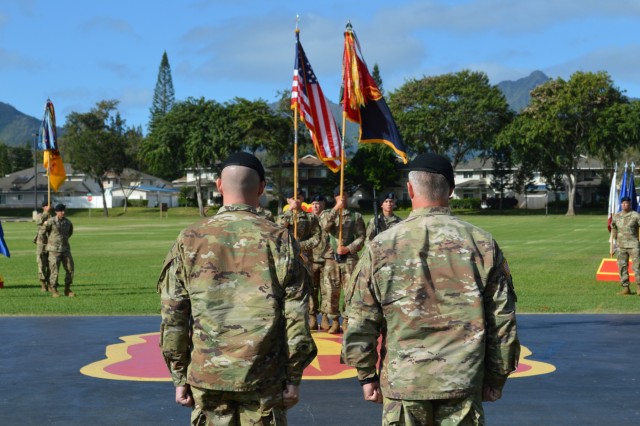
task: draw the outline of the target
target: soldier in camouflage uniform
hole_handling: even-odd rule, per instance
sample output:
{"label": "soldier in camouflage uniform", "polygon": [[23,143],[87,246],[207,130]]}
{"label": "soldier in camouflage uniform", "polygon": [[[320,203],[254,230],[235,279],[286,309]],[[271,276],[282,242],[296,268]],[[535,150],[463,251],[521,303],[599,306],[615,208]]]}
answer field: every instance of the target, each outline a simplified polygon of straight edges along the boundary
{"label": "soldier in camouflage uniform", "polygon": [[47,220],[44,226],[45,230],[45,237],[47,241],[46,249],[48,256],[50,274],[49,279],[49,288],[53,297],[58,297],[60,296],[57,290],[60,265],[62,265],[65,271],[65,283],[64,296],[74,297],[75,293],[71,289],[74,273],[74,262],[70,250],[69,239],[73,234],[73,225],[65,216],[66,205],[58,203],[55,207],[56,216]]}
{"label": "soldier in camouflage uniform", "polygon": [[264,190],[264,169],[257,158],[247,153],[232,154],[223,164],[221,175],[217,182],[218,190],[224,194],[224,205],[215,216],[182,230],[165,260],[158,283],[158,290],[161,294],[161,350],[175,386],[175,399],[178,404],[193,407],[191,421],[193,425],[286,425],[286,409],[297,403],[303,370],[313,360],[317,351],[308,326],[308,292],[304,282],[306,272],[300,258],[299,246],[289,231],[259,216],[256,211],[258,197]]}
{"label": "soldier in camouflage uniform", "polygon": [[[282,213],[278,218],[276,223],[288,229],[293,235],[294,231],[294,221],[296,222],[295,233],[296,239],[299,243],[306,267],[309,273],[306,278],[309,289],[312,289],[311,273],[313,262],[313,250],[321,242],[321,231],[317,217],[310,213],[305,212],[301,208],[304,199],[301,191],[298,191],[298,197],[293,197],[293,191],[289,191],[286,196],[289,209]],[[309,326],[311,330],[316,330],[318,326],[317,321],[317,299],[314,301],[312,296],[309,300]]]}
{"label": "soldier in camouflage uniform", "polygon": [[[640,214],[631,209],[631,201],[629,197],[622,197],[621,202],[622,210],[614,215],[611,225],[611,238],[612,242],[616,242],[618,254],[617,255],[617,262],[622,288],[618,295],[630,295],[628,265],[629,259],[631,259],[637,288],[635,292],[640,295],[640,266],[640,245],[639,241],[640,221]],[[613,243],[611,249],[611,256],[613,256]]]}
{"label": "soldier in camouflage uniform", "polygon": [[258,215],[263,217],[272,222],[276,222],[273,214],[270,210],[263,207],[259,204],[258,204],[256,208],[256,213],[257,211]]}
{"label": "soldier in camouflage uniform", "polygon": [[[325,264],[325,255],[328,245],[328,234],[320,228],[321,235],[319,244],[313,250],[313,259],[311,272],[312,284],[310,301],[309,305],[310,309],[310,318],[316,318],[320,310],[320,294],[323,300],[329,296],[321,293],[323,276],[323,272]],[[324,214],[325,201],[323,195],[315,195],[311,203],[312,209],[312,213],[320,222],[322,214]],[[327,315],[322,313],[321,329],[326,332],[330,327]]]}
{"label": "soldier in camouflage uniform", "polygon": [[[435,154],[421,154],[410,163],[408,188],[413,210],[406,220],[381,234],[368,244],[349,285],[346,296],[349,327],[343,339],[342,356],[347,365],[356,367],[365,400],[383,404],[383,425],[484,425],[482,401],[494,401],[500,398],[509,373],[516,370],[520,349],[516,326],[515,308],[516,296],[506,259],[489,233],[452,216],[447,203],[454,187],[453,169],[447,159]],[[382,334],[382,364],[379,377],[376,369],[379,359],[376,343]]]}
{"label": "soldier in camouflage uniform", "polygon": [[41,291],[45,292],[49,290],[49,274],[50,276],[48,254],[46,250],[46,246],[47,242],[45,233],[46,231],[45,224],[50,217],[50,206],[48,201],[43,201],[42,206],[43,212],[37,217],[36,222],[38,228],[37,233],[34,239],[34,243],[37,245],[36,254],[38,270],[38,276],[41,286]]}
{"label": "soldier in camouflage uniform", "polygon": [[[329,244],[325,256],[325,265],[323,281],[323,288],[322,312],[332,321],[328,332],[332,334],[339,333],[340,329],[339,321],[340,313],[339,299],[341,290],[346,286],[352,272],[358,261],[358,253],[364,244],[366,236],[366,227],[361,214],[348,209],[348,192],[344,189],[342,199],[338,188],[334,193],[336,203],[333,208],[329,210],[321,216],[321,227],[329,236]],[[342,221],[342,241],[339,241],[340,217]],[[348,319],[343,317],[343,330],[347,327]],[[327,299],[323,298],[326,293]]]}
{"label": "soldier in camouflage uniform", "polygon": [[400,217],[394,214],[395,194],[392,192],[388,192],[385,198],[381,205],[382,213],[378,214],[377,221],[377,229],[376,226],[376,221],[375,217],[370,220],[367,226],[366,233],[366,241],[370,241],[381,232],[382,232],[402,221]]}

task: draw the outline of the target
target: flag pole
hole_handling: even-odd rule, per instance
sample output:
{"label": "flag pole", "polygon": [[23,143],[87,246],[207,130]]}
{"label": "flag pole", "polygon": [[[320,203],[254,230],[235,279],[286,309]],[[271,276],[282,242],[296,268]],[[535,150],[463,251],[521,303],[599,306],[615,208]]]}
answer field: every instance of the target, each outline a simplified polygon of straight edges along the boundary
{"label": "flag pole", "polygon": [[[293,196],[297,202],[298,186],[298,103],[296,103],[294,110],[294,157]],[[293,228],[294,238],[298,239],[297,238],[297,209],[292,212],[293,224]],[[296,15],[296,27],[295,31],[297,36],[299,33],[299,15]]]}

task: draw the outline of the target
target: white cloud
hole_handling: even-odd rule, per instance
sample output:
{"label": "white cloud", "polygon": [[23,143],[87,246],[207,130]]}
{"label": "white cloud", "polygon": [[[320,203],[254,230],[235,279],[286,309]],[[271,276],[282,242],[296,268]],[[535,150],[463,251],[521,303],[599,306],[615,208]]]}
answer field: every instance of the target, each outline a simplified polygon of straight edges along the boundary
{"label": "white cloud", "polygon": [[111,32],[124,35],[132,36],[136,38],[139,38],[131,25],[125,20],[113,18],[105,16],[95,16],[85,21],[80,26],[81,31],[91,31],[100,32],[105,30]]}
{"label": "white cloud", "polygon": [[34,72],[40,69],[41,65],[38,61],[24,55],[4,49],[0,47],[0,69],[19,69],[25,71]]}

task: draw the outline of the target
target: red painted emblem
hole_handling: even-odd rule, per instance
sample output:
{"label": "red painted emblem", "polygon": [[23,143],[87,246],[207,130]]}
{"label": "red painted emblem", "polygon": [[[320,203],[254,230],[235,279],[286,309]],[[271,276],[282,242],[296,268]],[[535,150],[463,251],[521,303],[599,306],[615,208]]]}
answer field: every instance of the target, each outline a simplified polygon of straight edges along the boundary
{"label": "red painted emblem", "polygon": [[[83,367],[80,372],[85,375],[99,378],[115,380],[148,381],[170,381],[170,375],[159,350],[159,332],[126,336],[119,338],[124,342],[106,346],[106,358]],[[304,371],[303,380],[332,380],[356,377],[356,370],[339,362],[342,342],[342,335],[334,335],[326,333],[314,333],[313,337],[318,349],[318,356]],[[519,368],[510,376],[513,378],[552,373],[555,369],[554,365],[527,359],[532,353],[526,347],[522,347]]]}

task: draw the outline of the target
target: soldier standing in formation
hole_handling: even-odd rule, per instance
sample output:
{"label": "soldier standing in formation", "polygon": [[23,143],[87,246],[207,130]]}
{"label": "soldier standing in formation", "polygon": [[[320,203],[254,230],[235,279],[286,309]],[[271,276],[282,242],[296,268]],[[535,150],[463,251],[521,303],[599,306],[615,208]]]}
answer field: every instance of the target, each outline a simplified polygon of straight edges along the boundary
{"label": "soldier standing in formation", "polygon": [[191,419],[193,425],[254,424],[286,424],[286,409],[297,403],[303,370],[314,358],[317,351],[308,326],[308,289],[305,283],[306,270],[300,258],[300,248],[290,231],[259,216],[255,210],[265,186],[265,169],[256,157],[247,153],[235,153],[225,160],[217,186],[224,197],[224,205],[215,215],[182,231],[166,257],[158,283],[158,290],[161,294],[161,350],[175,386],[175,401],[184,406],[193,406]]}
{"label": "soldier standing in formation", "polygon": [[[358,253],[364,244],[366,236],[366,227],[361,214],[348,209],[348,193],[345,188],[342,199],[338,189],[334,193],[336,204],[321,217],[321,227],[329,236],[329,245],[325,254],[325,265],[323,283],[324,288],[323,292],[322,311],[332,322],[328,330],[331,334],[340,333],[339,321],[340,313],[339,303],[341,290],[346,286],[352,272],[358,261]],[[348,318],[343,316],[343,331],[348,326]],[[342,240],[339,242],[340,224],[341,218]],[[322,329],[328,324],[321,324]],[[324,298],[325,293],[328,297]],[[323,323],[325,318],[323,314]]]}
{"label": "soldier standing in formation", "polygon": [[57,290],[58,284],[58,278],[60,265],[62,265],[65,271],[65,285],[64,296],[74,297],[75,295],[71,289],[74,273],[74,264],[69,243],[69,239],[73,234],[73,226],[70,220],[65,217],[65,212],[66,206],[58,203],[55,207],[55,216],[47,220],[45,224],[45,237],[47,241],[46,249],[48,256],[50,274],[49,281],[49,288],[53,297],[58,297],[60,296]]}
{"label": "soldier standing in formation", "polygon": [[[516,297],[507,261],[490,233],[451,216],[448,200],[455,186],[453,169],[447,158],[434,154],[421,154],[411,162],[407,186],[413,210],[406,220],[381,234],[368,244],[350,283],[345,297],[349,326],[343,339],[342,356],[347,365],[356,367],[365,400],[383,404],[383,425],[484,424],[482,401],[494,401],[500,398],[508,375],[517,368],[520,349],[516,325]],[[379,376],[377,370],[379,358],[376,348],[381,334],[384,355]]]}
{"label": "soldier standing in formation", "polygon": [[[303,211],[301,207],[304,199],[300,190],[298,192],[298,196],[294,198],[293,189],[286,194],[289,209],[280,215],[276,223],[288,229],[294,235],[294,222],[296,223],[295,230],[296,239],[299,243],[306,267],[309,273],[306,278],[309,289],[312,290],[311,274],[313,262],[313,249],[320,243],[321,237],[321,230],[317,217],[310,213]],[[317,300],[313,304],[313,296],[309,301],[309,326],[311,330],[316,330],[318,326],[317,321]],[[314,310],[316,311],[314,316]]]}
{"label": "soldier standing in formation", "polygon": [[629,259],[631,259],[635,277],[637,295],[640,295],[640,244],[639,240],[640,224],[640,214],[631,209],[631,201],[629,197],[623,197],[621,200],[621,211],[614,215],[611,225],[611,238],[612,242],[611,246],[610,255],[613,256],[613,242],[616,242],[618,254],[617,255],[617,262],[622,288],[618,295],[631,295],[628,268]]}
{"label": "soldier standing in formation", "polygon": [[43,201],[42,206],[43,211],[37,218],[36,223],[38,227],[37,234],[33,241],[37,244],[36,253],[38,272],[38,276],[41,286],[41,291],[44,292],[49,291],[49,274],[50,276],[48,254],[46,250],[46,245],[47,245],[45,224],[50,217],[50,206],[48,201]]}
{"label": "soldier standing in formation", "polygon": [[[320,311],[319,297],[321,292],[322,286],[323,272],[325,264],[325,255],[328,245],[328,235],[320,228],[321,235],[319,244],[313,250],[313,261],[311,271],[312,286],[309,306],[310,312],[310,327],[312,330],[317,329],[317,316]],[[315,195],[311,203],[312,209],[312,213],[320,223],[322,214],[324,214],[325,202],[323,195]],[[322,313],[321,327],[324,332],[330,328],[326,314]],[[321,294],[322,300],[328,299],[330,295]],[[316,327],[312,327],[314,318],[316,318]]]}
{"label": "soldier standing in formation", "polygon": [[381,232],[382,232],[402,221],[400,217],[394,214],[395,200],[395,194],[392,192],[387,193],[385,198],[381,205],[382,213],[378,214],[377,216],[369,220],[366,231],[366,241],[370,241]]}

